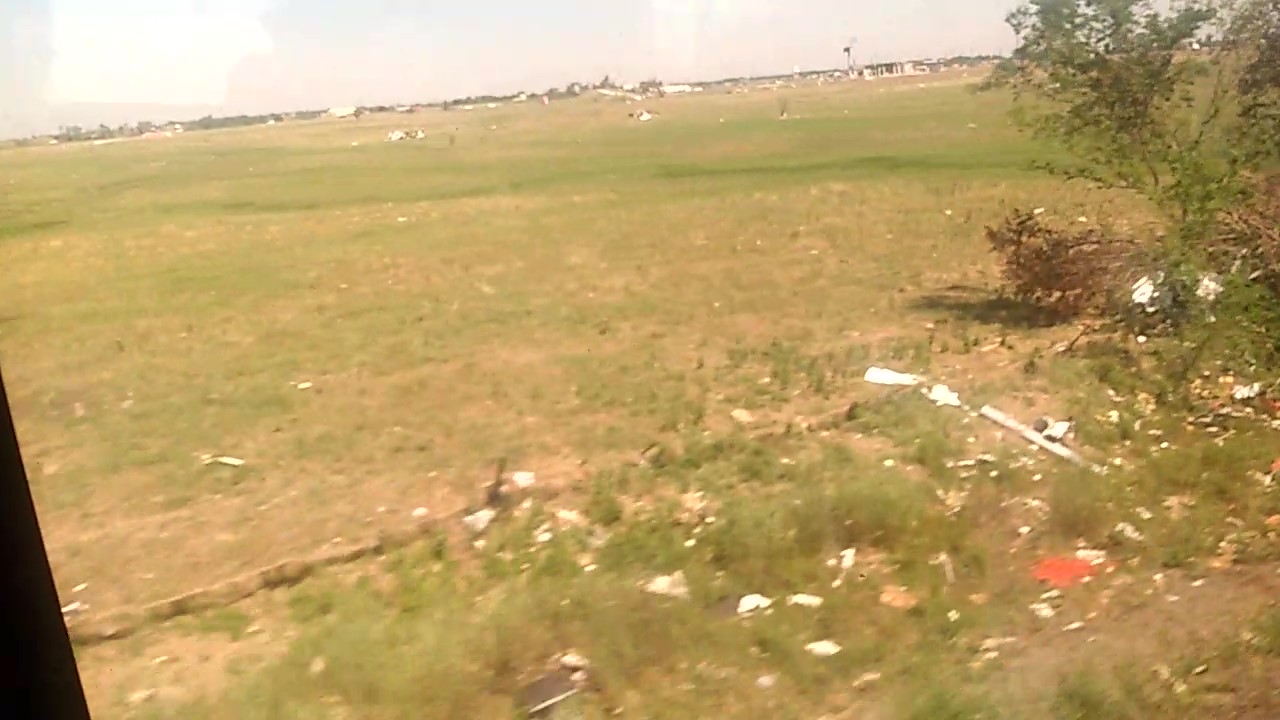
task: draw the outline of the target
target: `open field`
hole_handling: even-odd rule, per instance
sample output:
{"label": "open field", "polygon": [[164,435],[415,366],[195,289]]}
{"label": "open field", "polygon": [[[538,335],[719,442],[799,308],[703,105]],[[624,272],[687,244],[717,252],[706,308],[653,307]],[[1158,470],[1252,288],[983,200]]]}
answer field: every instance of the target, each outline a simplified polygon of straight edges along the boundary
{"label": "open field", "polygon": [[[1271,717],[1280,711],[1280,628],[1275,615],[1278,499],[1257,477],[1280,452],[1273,435],[1241,429],[1219,443],[1139,395],[1125,359],[1054,355],[1048,348],[1072,335],[995,296],[999,278],[981,231],[1012,208],[1044,207],[1059,217],[1140,216],[1143,208],[1031,170],[1044,151],[1014,132],[1004,95],[971,93],[971,77],[949,77],[662,99],[650,124],[627,118],[633,107],[606,99],[252,128],[108,145],[33,148],[0,152],[0,357],[63,602],[84,602],[86,623],[283,561],[413,526],[418,507],[442,524],[427,542],[317,574],[303,583],[78,650],[88,692],[100,717],[333,718],[512,718],[518,689],[570,646],[590,658],[598,691],[585,695],[577,716],[835,718],[1044,718]],[[870,364],[946,381],[973,408],[988,402],[1027,421],[1042,412],[1078,420],[1078,447],[1113,471],[1099,477],[1032,451],[992,424],[861,380]],[[498,457],[537,475],[538,500],[498,521],[478,548],[453,518],[481,500]],[[1027,610],[1044,593],[1028,569],[1037,558],[1074,550],[1078,543],[1107,550],[1116,570],[1066,593],[1051,620]],[[655,598],[635,583],[682,569],[690,599]],[[777,599],[771,613],[725,618],[725,603],[750,592]],[[828,559],[856,547],[855,569],[838,589]],[[845,648],[830,659],[809,656],[804,644],[830,638]],[[382,143],[390,129],[423,127],[425,141]],[[782,607],[789,592],[824,596],[822,608]],[[884,587],[906,586],[913,608],[883,605]],[[980,663],[984,639],[1018,638]],[[204,454],[243,458],[243,467],[204,464]],[[816,432],[802,426],[834,411],[841,421]],[[1138,527],[1142,541],[1115,537],[1119,521]],[[988,452],[993,461],[970,470],[955,464]],[[643,467],[634,463],[654,443],[664,451]],[[693,491],[709,505],[689,519]]]}

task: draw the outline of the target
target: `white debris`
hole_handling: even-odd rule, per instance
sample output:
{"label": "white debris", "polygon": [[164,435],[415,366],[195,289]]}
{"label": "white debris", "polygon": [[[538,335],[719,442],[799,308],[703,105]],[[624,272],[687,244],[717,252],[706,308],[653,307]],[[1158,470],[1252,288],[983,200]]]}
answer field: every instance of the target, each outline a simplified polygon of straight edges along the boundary
{"label": "white debris", "polygon": [[245,461],[239,458],[228,456],[218,456],[214,457],[208,457],[204,462],[206,465],[211,464],[219,464],[231,467],[240,467],[245,465]]}
{"label": "white debris", "polygon": [[563,668],[573,671],[587,670],[590,666],[589,660],[583,656],[573,651],[567,651],[559,658],[559,663]]}
{"label": "white debris", "polygon": [[824,603],[824,599],[818,596],[800,593],[791,595],[786,600],[787,605],[792,606],[796,605],[809,608],[818,608]]}
{"label": "white debris", "polygon": [[1034,603],[1028,607],[1039,619],[1049,619],[1056,615],[1056,611],[1048,602],[1040,602],[1038,603]]}
{"label": "white debris", "polygon": [[744,425],[750,424],[755,421],[754,415],[747,410],[739,408],[731,412],[731,417],[737,422]]}
{"label": "white debris", "polygon": [[918,376],[902,373],[879,367],[870,367],[864,375],[864,380],[873,384],[886,385],[914,386],[920,384],[922,380]]}
{"label": "white debris", "polygon": [[943,569],[944,576],[948,584],[954,584],[956,580],[954,565],[948,553],[944,552],[937,553],[930,561],[930,565],[941,566]]}
{"label": "white debris", "polygon": [[962,404],[957,394],[946,385],[939,384],[933,386],[927,393],[928,398],[938,406],[962,407]]}
{"label": "white debris", "polygon": [[648,593],[680,599],[688,599],[690,595],[689,586],[682,570],[669,575],[656,577],[643,585],[642,589]]}
{"label": "white debris", "polygon": [[419,507],[412,511],[412,517],[419,520],[423,519],[427,517],[429,513],[428,509],[424,507]]}
{"label": "white debris", "polygon": [[1238,401],[1243,401],[1257,398],[1262,392],[1262,387],[1261,383],[1254,383],[1249,385],[1237,386],[1233,389],[1232,398]]}
{"label": "white debris", "polygon": [[1133,542],[1142,542],[1144,538],[1143,534],[1139,531],[1131,523],[1125,522],[1120,522],[1115,526],[1114,531],[1122,537]]}
{"label": "white debris", "polygon": [[770,689],[776,685],[778,678],[777,674],[769,674],[758,677],[755,682],[756,686],[761,689]]}
{"label": "white debris", "polygon": [[853,689],[857,690],[880,680],[882,676],[880,672],[871,671],[859,676],[852,684]]}
{"label": "white debris", "polygon": [[581,526],[585,524],[584,518],[578,511],[566,509],[560,509],[555,512],[556,519],[563,524],[571,526]]}
{"label": "white debris", "polygon": [[805,646],[805,650],[811,654],[822,658],[834,656],[844,649],[836,642],[829,640],[824,640],[810,643]]}
{"label": "white debris", "polygon": [[856,548],[849,548],[839,552],[839,559],[841,570],[848,570],[853,567],[856,559]]}
{"label": "white debris", "polygon": [[646,110],[641,110],[633,116],[639,121],[642,122],[648,122],[652,120],[654,116]]}
{"label": "white debris", "polygon": [[1139,518],[1145,521],[1151,520],[1154,516],[1152,512],[1144,507],[1136,507],[1135,512]]}
{"label": "white debris", "polygon": [[952,623],[958,622],[961,616],[959,612],[955,609],[948,611],[947,616],[949,622]]}
{"label": "white debris", "polygon": [[1149,276],[1145,276],[1136,281],[1132,286],[1132,293],[1131,297],[1134,304],[1144,306],[1148,312],[1155,312],[1155,307],[1154,303],[1159,294],[1156,285],[1157,281],[1153,281]]}
{"label": "white debris", "polygon": [[82,592],[87,589],[89,583],[81,583],[72,588],[72,593],[78,593]]}
{"label": "white debris", "polygon": [[1070,632],[1077,631],[1084,628],[1085,624],[1082,622],[1077,621],[1064,626],[1063,631]]}
{"label": "white debris", "polygon": [[763,610],[768,608],[772,605],[773,601],[767,597],[757,594],[752,594],[741,597],[736,608],[739,615],[746,615],[759,610]]}
{"label": "white debris", "polygon": [[840,570],[839,576],[832,582],[831,587],[836,588],[841,587],[848,572],[853,568],[856,558],[856,548],[848,548],[840,552],[837,558],[828,561],[828,566],[839,566]]}
{"label": "white debris", "polygon": [[987,653],[997,651],[1004,646],[1017,643],[1018,639],[1014,637],[1004,637],[1002,638],[990,638],[983,640],[979,647],[980,652]]}
{"label": "white debris", "polygon": [[1045,208],[1041,207],[1038,207],[1033,210],[1032,215],[1037,216],[1041,215],[1045,212]]}
{"label": "white debris", "polygon": [[463,518],[463,524],[475,534],[483,533],[496,517],[496,511],[491,508],[484,508]]}
{"label": "white debris", "polygon": [[1092,566],[1098,566],[1104,564],[1107,560],[1107,553],[1103,550],[1098,550],[1083,548],[1076,551],[1075,556],[1080,560],[1087,562]]}
{"label": "white debris", "polygon": [[536,481],[536,476],[534,472],[520,471],[512,473],[511,478],[512,483],[519,489],[524,490],[534,485]]}
{"label": "white debris", "polygon": [[1223,293],[1224,287],[1219,276],[1215,274],[1206,274],[1201,276],[1197,289],[1196,295],[1207,302],[1212,303]]}
{"label": "white debris", "polygon": [[311,382],[300,382],[295,385],[296,389],[301,390],[306,390],[311,389],[315,385]]}
{"label": "white debris", "polygon": [[1073,428],[1073,423],[1070,421],[1058,421],[1049,425],[1042,433],[1043,437],[1057,443],[1061,443],[1067,435],[1071,433]]}
{"label": "white debris", "polygon": [[60,608],[63,615],[69,615],[81,613],[88,609],[87,605],[79,601],[74,601]]}
{"label": "white debris", "polygon": [[147,702],[156,697],[157,693],[156,689],[148,689],[144,690],[136,691],[129,695],[128,702],[131,705],[139,705]]}

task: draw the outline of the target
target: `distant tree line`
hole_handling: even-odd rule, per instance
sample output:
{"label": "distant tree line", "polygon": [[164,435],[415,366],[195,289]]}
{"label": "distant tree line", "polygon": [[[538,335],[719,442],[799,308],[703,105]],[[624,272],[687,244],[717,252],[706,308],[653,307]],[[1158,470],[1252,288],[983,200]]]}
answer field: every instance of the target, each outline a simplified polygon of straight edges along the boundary
{"label": "distant tree line", "polygon": [[[62,143],[117,139],[142,136],[152,132],[197,131],[242,127],[290,121],[312,120],[324,116],[328,110],[310,110],[297,112],[217,117],[210,115],[192,120],[161,123],[146,121],[112,127],[103,124],[93,128],[71,125],[59,127],[56,133],[16,141],[17,144],[33,144],[54,141]],[[568,99],[596,89],[619,89],[623,87],[610,76],[606,75],[595,83],[572,82],[561,88],[550,88],[541,92],[530,91],[511,94],[470,96],[437,103],[405,106],[378,105],[357,107],[357,114],[386,113],[430,107],[448,110],[459,107],[511,102],[523,98],[531,99],[545,96],[552,100]],[[664,83],[654,77],[625,87],[639,93],[658,93]],[[995,55],[957,56],[947,61],[953,64],[979,64],[1003,59]]]}

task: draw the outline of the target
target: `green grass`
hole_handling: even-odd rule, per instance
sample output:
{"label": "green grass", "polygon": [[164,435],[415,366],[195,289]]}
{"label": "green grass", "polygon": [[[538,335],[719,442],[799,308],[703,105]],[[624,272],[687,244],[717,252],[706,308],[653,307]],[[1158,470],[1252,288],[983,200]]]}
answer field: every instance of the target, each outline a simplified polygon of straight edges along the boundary
{"label": "green grass", "polygon": [[[1047,350],[1065,331],[1030,326],[993,296],[998,280],[981,229],[1016,205],[1074,217],[1116,200],[1029,170],[1043,152],[1008,126],[1008,98],[957,85],[878,84],[788,90],[790,120],[778,122],[775,92],[664,99],[652,124],[630,122],[625,105],[596,101],[242,129],[143,142],[2,151],[0,353],[56,574],[64,590],[87,580],[86,600],[97,612],[140,604],[408,522],[416,506],[441,516],[476,502],[498,456],[559,492],[496,524],[481,547],[445,536],[175,625],[224,644],[226,662],[192,662],[187,701],[144,710],[187,718],[512,717],[515,692],[569,646],[590,657],[601,688],[577,708],[585,718],[622,706],[634,717],[844,717],[864,711],[892,718],[1072,717],[1093,711],[1107,694],[1085,676],[1040,693],[1025,714],[972,659],[982,639],[1035,631],[1025,606],[1041,593],[1026,569],[1035,558],[1089,542],[1143,572],[1200,566],[1232,532],[1241,558],[1264,563],[1276,557],[1264,520],[1280,511],[1273,495],[1241,479],[1271,462],[1275,441],[1244,432],[1217,446],[1181,431],[1179,419],[1123,405],[1120,427],[1097,419],[1111,409],[1107,386],[1130,397],[1143,383],[1122,357],[1060,357]],[[929,374],[976,407],[988,401],[1029,421],[1035,411],[1078,416],[1083,450],[1130,461],[1100,478],[1039,457],[966,413],[861,381],[868,364]],[[80,658],[94,708],[106,718],[124,714],[110,648],[88,648]],[[636,584],[681,569],[692,587],[687,603],[646,595]],[[776,598],[774,612],[745,619],[725,617],[725,604],[748,592]],[[248,626],[285,627],[267,642],[277,654],[245,670]],[[715,523],[681,524],[681,495],[701,491]],[[1166,429],[1175,448],[1143,461],[1154,440],[1131,426],[1138,418]],[[885,585],[906,586],[918,604],[903,611],[879,603]],[[389,128],[424,125],[431,141],[382,144]],[[829,559],[857,547],[859,563],[837,589]],[[1197,497],[1191,516],[1170,520],[1161,505],[1173,493]],[[1129,546],[1111,537],[1117,521],[1137,522],[1150,541]],[[849,422],[807,433],[806,423],[854,403]],[[803,645],[828,638],[845,647],[834,658],[812,658]],[[801,591],[825,597],[822,608],[785,607],[784,597]],[[579,509],[591,527],[559,527],[555,510]],[[200,463],[201,453],[245,458],[240,469]],[[865,692],[850,685],[868,671],[885,678]],[[742,428],[729,415],[741,407],[757,419]],[[161,642],[172,629],[156,628],[137,643]],[[1028,498],[1048,504],[1047,517],[1033,517]],[[129,656],[145,675],[146,651]],[[649,465],[632,464],[652,444]],[[991,452],[992,464],[963,464]]]}

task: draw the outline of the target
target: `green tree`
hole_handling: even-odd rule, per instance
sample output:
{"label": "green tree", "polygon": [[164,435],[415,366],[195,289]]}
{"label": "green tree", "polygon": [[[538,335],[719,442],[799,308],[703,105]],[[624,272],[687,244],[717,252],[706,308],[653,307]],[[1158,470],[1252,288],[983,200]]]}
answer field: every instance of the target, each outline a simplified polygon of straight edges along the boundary
{"label": "green tree", "polygon": [[1195,305],[1196,283],[1208,269],[1229,277],[1228,286],[1242,298],[1234,310],[1250,316],[1230,317],[1212,333],[1219,336],[1229,327],[1272,337],[1270,353],[1280,357],[1280,296],[1274,291],[1259,295],[1256,281],[1280,255],[1265,248],[1266,235],[1229,221],[1241,208],[1254,208],[1280,155],[1280,0],[1030,0],[1007,16],[1019,42],[1010,60],[999,67],[992,83],[1013,89],[1016,119],[1024,128],[1064,151],[1069,161],[1045,164],[1046,169],[1108,188],[1130,190],[1150,200],[1169,222],[1155,255],[1173,296]]}

